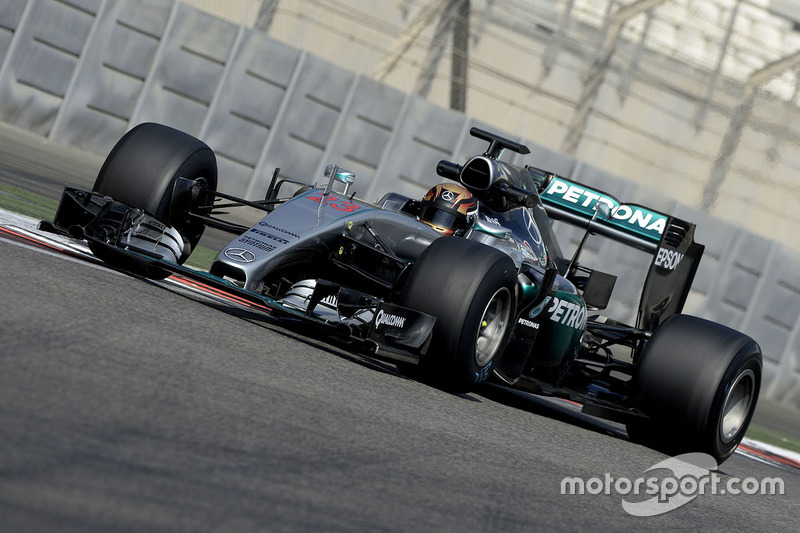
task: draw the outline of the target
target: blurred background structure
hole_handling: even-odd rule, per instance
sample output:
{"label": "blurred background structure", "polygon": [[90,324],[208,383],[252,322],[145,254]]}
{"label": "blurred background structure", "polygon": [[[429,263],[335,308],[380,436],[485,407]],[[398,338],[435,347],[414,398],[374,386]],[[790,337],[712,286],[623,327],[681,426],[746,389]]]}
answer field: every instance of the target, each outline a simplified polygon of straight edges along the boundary
{"label": "blurred background structure", "polygon": [[[203,138],[218,154],[222,189],[237,195],[261,196],[276,165],[288,177],[313,181],[330,161],[357,172],[356,193],[370,201],[389,189],[416,197],[440,180],[433,171],[439,158],[460,161],[484,148],[467,134],[473,124],[518,139],[533,149],[531,158],[515,159],[603,189],[625,201],[638,202],[698,223],[698,240],[708,247],[686,310],[752,334],[764,347],[767,397],[800,407],[800,186],[798,182],[800,130],[800,2],[793,0],[226,0],[5,0],[0,7],[0,121],[33,132],[47,140],[104,156],[123,133],[140,122],[157,120]],[[632,252],[594,245],[586,259],[608,260],[619,275],[616,306],[609,314],[632,319],[642,260]],[[578,235],[559,227],[563,239],[575,243]]]}
{"label": "blurred background structure", "polygon": [[[800,68],[800,2],[788,0],[407,0],[380,2],[349,0],[245,0],[226,2],[191,0],[198,7],[261,30],[282,41],[405,92],[417,94],[436,104],[462,111],[483,122],[652,189],[664,195],[698,207],[773,239],[778,230],[783,241],[800,250],[799,185],[794,178],[798,169],[798,72]],[[463,94],[461,103],[454,104],[454,93]]]}

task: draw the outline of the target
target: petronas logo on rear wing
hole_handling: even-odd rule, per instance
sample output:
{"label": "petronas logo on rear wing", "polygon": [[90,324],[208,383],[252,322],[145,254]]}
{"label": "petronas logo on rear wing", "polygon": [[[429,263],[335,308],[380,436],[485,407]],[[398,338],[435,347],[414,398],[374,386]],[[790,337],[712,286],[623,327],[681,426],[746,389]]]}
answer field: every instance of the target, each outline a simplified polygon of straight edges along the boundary
{"label": "petronas logo on rear wing", "polygon": [[[600,225],[618,230],[634,239],[644,241],[637,247],[653,251],[660,240],[667,226],[668,216],[636,204],[622,204],[614,197],[603,192],[570,181],[554,175],[540,196],[549,214],[554,218],[580,225],[586,226],[595,214],[595,207],[599,201],[608,205],[612,212],[609,219],[595,221]],[[612,238],[616,235],[608,235]]]}
{"label": "petronas logo on rear wing", "polygon": [[[652,258],[640,299],[637,327],[651,332],[668,316],[681,312],[687,297],[704,249],[702,245],[694,242],[694,224],[667,215],[636,204],[622,204],[616,198],[601,191],[584,186],[551,174],[549,181],[543,182],[540,197],[550,218],[587,229],[589,233],[601,235],[651,254]],[[595,209],[598,204],[606,204],[611,211],[601,214]]]}

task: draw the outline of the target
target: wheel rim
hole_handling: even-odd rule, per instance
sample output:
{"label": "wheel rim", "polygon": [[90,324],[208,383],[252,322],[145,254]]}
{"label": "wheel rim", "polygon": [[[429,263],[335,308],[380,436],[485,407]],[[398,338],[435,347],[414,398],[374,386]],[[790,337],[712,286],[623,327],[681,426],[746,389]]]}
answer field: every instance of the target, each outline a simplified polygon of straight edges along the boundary
{"label": "wheel rim", "polygon": [[746,422],[752,406],[755,388],[756,380],[754,372],[749,369],[736,376],[737,378],[729,389],[724,402],[722,412],[722,417],[720,427],[720,437],[723,442],[728,443],[734,440],[739,434]]}
{"label": "wheel rim", "polygon": [[511,308],[511,296],[509,290],[504,287],[496,291],[485,308],[481,320],[476,342],[475,356],[477,365],[482,368],[491,362],[503,340],[508,324]]}

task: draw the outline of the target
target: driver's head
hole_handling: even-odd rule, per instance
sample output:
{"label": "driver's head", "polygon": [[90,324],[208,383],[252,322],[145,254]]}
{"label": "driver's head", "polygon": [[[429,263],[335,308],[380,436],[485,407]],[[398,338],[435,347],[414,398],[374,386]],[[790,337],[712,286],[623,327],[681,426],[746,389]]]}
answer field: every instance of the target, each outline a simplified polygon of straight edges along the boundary
{"label": "driver's head", "polygon": [[458,184],[444,183],[435,186],[429,190],[420,203],[419,219],[443,235],[462,234],[473,221],[478,212],[478,202],[468,190]]}

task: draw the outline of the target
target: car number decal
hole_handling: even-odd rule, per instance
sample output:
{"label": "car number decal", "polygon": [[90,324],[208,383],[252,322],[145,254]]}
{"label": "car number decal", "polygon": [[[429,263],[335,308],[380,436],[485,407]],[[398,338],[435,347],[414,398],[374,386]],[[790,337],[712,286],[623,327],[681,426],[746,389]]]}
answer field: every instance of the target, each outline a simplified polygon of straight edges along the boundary
{"label": "car number decal", "polygon": [[[352,201],[342,200],[332,195],[328,195],[326,205],[343,212],[352,212],[362,207]],[[320,203],[324,197],[321,195],[312,195],[305,198]]]}

